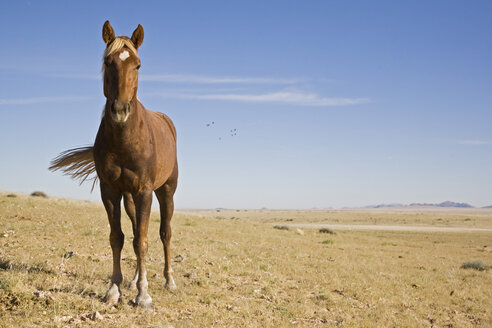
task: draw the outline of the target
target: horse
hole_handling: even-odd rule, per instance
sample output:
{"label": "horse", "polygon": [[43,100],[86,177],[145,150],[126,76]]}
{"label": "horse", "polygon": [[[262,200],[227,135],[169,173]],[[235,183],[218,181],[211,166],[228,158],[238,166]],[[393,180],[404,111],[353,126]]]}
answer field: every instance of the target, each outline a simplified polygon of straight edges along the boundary
{"label": "horse", "polygon": [[106,46],[103,58],[103,87],[106,101],[99,129],[93,146],[70,149],[59,154],[51,163],[50,170],[54,171],[59,170],[75,179],[80,179],[81,183],[87,179],[99,180],[102,201],[106,211],[110,226],[110,242],[113,258],[113,269],[110,286],[104,298],[105,302],[112,306],[121,301],[121,291],[120,286],[123,280],[120,263],[124,237],[121,226],[121,199],[123,198],[124,207],[131,221],[134,237],[133,246],[137,259],[137,264],[134,276],[130,283],[130,289],[138,289],[138,294],[132,303],[143,308],[151,308],[152,300],[148,292],[145,261],[148,248],[147,236],[153,191],[160,205],[160,237],[163,244],[165,262],[164,267],[165,287],[172,290],[177,288],[172,275],[170,244],[172,234],[170,225],[174,210],[174,194],[177,187],[178,173],[176,142],[176,130],[170,118],[163,113],[147,110],[137,97],[138,74],[141,63],[138,54],[138,49],[143,41],[144,31],[140,23],[134,31],[131,37],[121,36],[116,37],[110,22],[106,21],[103,26],[102,36]]}

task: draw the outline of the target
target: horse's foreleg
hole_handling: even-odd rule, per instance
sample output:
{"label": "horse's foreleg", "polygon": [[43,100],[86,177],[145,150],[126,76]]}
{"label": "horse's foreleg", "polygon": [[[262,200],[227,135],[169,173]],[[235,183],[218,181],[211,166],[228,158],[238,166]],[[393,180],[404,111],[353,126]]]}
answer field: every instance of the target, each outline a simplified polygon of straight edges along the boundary
{"label": "horse's foreleg", "polygon": [[[132,225],[133,235],[136,236],[137,226],[136,215],[136,211],[135,204],[132,197],[131,193],[126,192],[123,195],[125,209],[131,221]],[[138,265],[137,265],[133,279],[130,281],[129,286],[130,289],[135,290],[137,289],[138,271]],[[137,254],[137,250],[135,242],[134,244],[134,248],[135,254]]]}
{"label": "horse's foreleg", "polygon": [[121,200],[121,194],[101,182],[101,195],[108,217],[111,230],[110,233],[110,243],[113,255],[113,272],[111,280],[111,285],[106,294],[104,299],[108,304],[113,305],[117,304],[121,296],[120,285],[123,279],[120,263],[121,256],[121,252],[124,242],[124,235],[121,228],[121,208],[120,204]]}
{"label": "horse's foreleg", "polygon": [[163,244],[165,262],[164,269],[164,274],[166,281],[165,287],[171,290],[175,290],[176,286],[172,274],[173,272],[171,264],[170,243],[172,234],[171,225],[171,221],[174,210],[174,205],[173,196],[176,189],[176,183],[167,183],[155,192],[160,204],[160,213],[161,217],[160,228],[160,237]]}
{"label": "horse's foreleg", "polygon": [[136,211],[136,221],[137,223],[136,232],[133,243],[137,258],[137,265],[138,275],[137,284],[138,294],[135,300],[135,303],[140,306],[146,308],[150,308],[152,304],[152,300],[147,290],[148,288],[148,283],[146,275],[146,270],[145,263],[148,246],[147,236],[152,200],[152,190],[148,191],[142,192],[134,196]]}

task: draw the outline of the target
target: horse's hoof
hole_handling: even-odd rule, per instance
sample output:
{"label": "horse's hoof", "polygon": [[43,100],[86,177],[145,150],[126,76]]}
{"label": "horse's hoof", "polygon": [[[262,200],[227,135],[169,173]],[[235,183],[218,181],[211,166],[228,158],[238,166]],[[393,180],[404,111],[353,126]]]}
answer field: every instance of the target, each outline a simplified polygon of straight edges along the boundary
{"label": "horse's hoof", "polygon": [[172,282],[166,282],[165,287],[165,289],[167,289],[171,291],[177,290],[177,287],[175,283],[173,282],[175,281],[170,281]]}
{"label": "horse's hoof", "polygon": [[133,305],[138,306],[143,309],[152,309],[152,300],[150,296],[148,295],[144,296],[140,297],[142,296],[137,295],[136,299],[132,301]]}
{"label": "horse's hoof", "polygon": [[110,306],[114,306],[117,305],[120,299],[121,294],[117,285],[113,284],[109,289],[106,294],[103,300],[106,303]]}
{"label": "horse's hoof", "polygon": [[171,291],[173,291],[177,289],[177,287],[172,276],[171,276],[166,279],[165,288]]}
{"label": "horse's hoof", "polygon": [[136,282],[132,282],[134,281],[130,282],[128,288],[131,290],[137,290],[137,286]]}

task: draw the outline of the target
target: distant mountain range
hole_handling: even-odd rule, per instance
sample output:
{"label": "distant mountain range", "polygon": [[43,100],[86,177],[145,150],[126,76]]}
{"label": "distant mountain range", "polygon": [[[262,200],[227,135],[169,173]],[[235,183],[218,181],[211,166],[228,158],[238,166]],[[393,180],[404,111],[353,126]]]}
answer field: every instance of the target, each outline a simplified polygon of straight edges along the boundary
{"label": "distant mountain range", "polygon": [[[443,201],[445,202],[437,203],[421,203],[401,204],[397,203],[389,204],[383,204],[366,206],[365,208],[383,208],[406,207],[432,207],[455,208],[475,208],[475,207],[467,203],[460,203],[449,201]],[[482,207],[484,208],[492,208],[492,205],[490,206]]]}
{"label": "distant mountain range", "polygon": [[444,201],[444,202],[438,204],[418,203],[414,203],[409,205],[412,206],[429,206],[444,207],[448,207],[467,208],[473,208],[473,206],[467,203],[458,203],[450,201]]}

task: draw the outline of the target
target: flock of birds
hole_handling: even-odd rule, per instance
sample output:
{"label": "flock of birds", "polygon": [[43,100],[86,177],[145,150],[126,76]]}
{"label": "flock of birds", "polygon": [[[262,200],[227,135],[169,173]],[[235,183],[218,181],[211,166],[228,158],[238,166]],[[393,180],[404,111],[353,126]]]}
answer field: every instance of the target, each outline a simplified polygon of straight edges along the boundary
{"label": "flock of birds", "polygon": [[[238,132],[237,128],[236,128],[229,130],[229,135],[232,137],[237,136],[237,132]],[[212,122],[206,123],[206,127],[210,128],[215,126],[215,122],[214,121],[210,121]],[[222,137],[219,137],[218,140],[222,140]]]}

